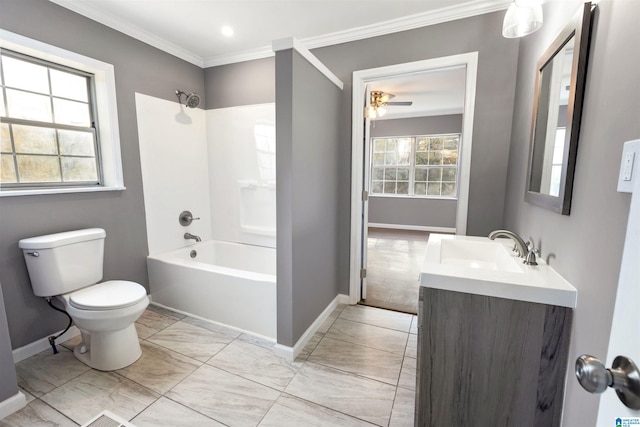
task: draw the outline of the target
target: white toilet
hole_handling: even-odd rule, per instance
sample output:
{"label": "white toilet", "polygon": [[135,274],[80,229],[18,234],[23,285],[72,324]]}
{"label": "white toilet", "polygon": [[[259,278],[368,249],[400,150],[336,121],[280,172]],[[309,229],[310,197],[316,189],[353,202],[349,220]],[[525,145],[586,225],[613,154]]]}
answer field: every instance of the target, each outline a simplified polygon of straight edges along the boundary
{"label": "white toilet", "polygon": [[134,323],[141,315],[149,304],[145,288],[138,283],[127,281],[109,281],[98,283],[103,278],[103,263],[105,231],[99,228],[93,228],[53,234],[20,240],[18,245],[23,251],[34,294],[41,297],[58,297],[82,334],[83,343],[75,347],[74,354],[82,362],[93,368],[104,371],[110,371],[120,369],[134,363],[142,354]]}

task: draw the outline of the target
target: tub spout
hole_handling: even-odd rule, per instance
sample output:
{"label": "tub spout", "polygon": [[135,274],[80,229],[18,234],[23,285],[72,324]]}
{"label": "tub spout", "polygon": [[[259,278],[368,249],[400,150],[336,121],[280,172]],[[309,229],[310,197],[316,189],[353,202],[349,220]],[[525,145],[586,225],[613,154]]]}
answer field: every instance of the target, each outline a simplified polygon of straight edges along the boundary
{"label": "tub spout", "polygon": [[200,237],[187,232],[187,233],[184,234],[184,239],[188,239],[186,240],[192,239],[196,241],[197,242],[201,242],[201,238]]}

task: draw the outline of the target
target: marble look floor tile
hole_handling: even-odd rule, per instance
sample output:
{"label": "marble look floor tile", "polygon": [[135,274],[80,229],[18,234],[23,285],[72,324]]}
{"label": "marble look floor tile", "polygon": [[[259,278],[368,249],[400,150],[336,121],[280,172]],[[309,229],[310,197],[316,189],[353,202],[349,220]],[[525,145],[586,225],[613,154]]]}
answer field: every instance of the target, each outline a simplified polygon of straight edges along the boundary
{"label": "marble look floor tile", "polygon": [[178,321],[159,332],[148,338],[147,341],[156,344],[200,361],[205,362],[232,341],[232,337],[208,330],[182,321]]}
{"label": "marble look floor tile", "polygon": [[309,361],[356,374],[393,385],[397,385],[402,365],[403,355],[374,349],[347,342],[324,337],[309,357]]}
{"label": "marble look floor tile", "polygon": [[214,322],[188,316],[181,320],[182,321],[220,334],[228,336],[232,338],[236,338],[240,336],[241,332],[237,330],[227,326]]}
{"label": "marble look floor tile", "polygon": [[190,408],[210,417],[224,424],[232,426],[256,426],[267,412],[280,394],[278,391],[205,364],[166,394],[167,397]]}
{"label": "marble look floor tile", "polygon": [[412,316],[412,320],[410,330],[409,332],[412,334],[417,334],[418,330],[418,319],[417,315],[413,315],[415,316]]}
{"label": "marble look floor tile", "polygon": [[185,319],[186,315],[176,312],[167,308],[162,307],[152,304],[150,304],[147,308],[147,310],[169,317],[179,320]]}
{"label": "marble look floor tile", "polygon": [[416,368],[417,362],[415,358],[405,357],[402,363],[402,367],[398,383],[398,387],[409,389],[415,391],[416,385]]}
{"label": "marble look floor tile", "polygon": [[141,344],[142,350],[142,356],[135,363],[115,372],[154,391],[161,394],[166,392],[198,368],[202,363],[158,345],[143,341]]}
{"label": "marble look floor tile", "polygon": [[417,358],[417,335],[415,334],[410,334],[408,338],[407,344],[405,352],[405,357]]}
{"label": "marble look floor tile", "polygon": [[207,364],[275,389],[283,390],[293,377],[300,366],[300,363],[291,363],[284,359],[275,355],[271,350],[238,340],[230,344],[208,361]]}
{"label": "marble look floor tile", "polygon": [[296,362],[302,362],[307,360],[310,355],[317,346],[324,336],[324,334],[318,332],[313,335],[309,341],[305,346],[296,359]]}
{"label": "marble look floor tile", "polygon": [[261,427],[316,427],[320,426],[325,427],[371,427],[370,423],[358,419],[341,413],[283,393],[278,399],[258,426]]}
{"label": "marble look floor tile", "polygon": [[414,427],[415,407],[415,393],[414,391],[402,388],[398,388],[396,395],[390,420],[389,427]]}
{"label": "marble look floor tile", "polygon": [[359,305],[353,305],[345,308],[338,318],[352,321],[364,323],[385,328],[398,330],[404,332],[408,332],[411,324],[411,315],[403,313]]}
{"label": "marble look floor tile", "polygon": [[276,343],[275,340],[269,340],[269,339],[254,335],[245,333],[242,333],[238,338],[238,340],[249,343],[271,350],[274,348]]}
{"label": "marble look floor tile", "polygon": [[136,330],[140,339],[145,339],[165,328],[178,321],[178,319],[161,314],[158,313],[149,309],[146,309],[141,316],[135,323]]}
{"label": "marble look floor tile", "polygon": [[0,420],[0,427],[50,427],[54,426],[65,427],[77,427],[76,423],[40,400],[32,400],[27,406],[5,418]]}
{"label": "marble look floor tile", "polygon": [[21,387],[36,397],[39,397],[91,369],[86,365],[76,359],[72,352],[65,348],[60,346],[57,354],[53,354],[52,350],[48,349],[16,364],[16,370],[19,386]]}
{"label": "marble look floor tile", "polygon": [[186,426],[209,427],[223,427],[224,425],[220,423],[169,399],[162,397],[134,418],[131,423],[138,427],[167,427]]}
{"label": "marble look floor tile", "polygon": [[80,344],[82,341],[82,335],[78,335],[60,344],[71,351],[73,351],[76,345]]}
{"label": "marble look floor tile", "polygon": [[310,362],[306,362],[284,391],[292,395],[381,426],[387,426],[390,416],[395,393],[396,387],[366,378],[334,369]]}
{"label": "marble look floor tile", "polygon": [[24,394],[25,398],[27,404],[36,399],[33,395],[21,387],[18,387],[20,392],[21,392]]}
{"label": "marble look floor tile", "polygon": [[326,337],[349,342],[389,352],[400,354],[404,354],[409,334],[408,333],[351,321],[338,318],[326,335]]}
{"label": "marble look floor tile", "polygon": [[158,394],[130,380],[112,372],[103,372],[91,370],[41,397],[41,399],[77,423],[82,425],[104,410],[108,410],[121,417],[128,420],[135,416],[158,398]]}

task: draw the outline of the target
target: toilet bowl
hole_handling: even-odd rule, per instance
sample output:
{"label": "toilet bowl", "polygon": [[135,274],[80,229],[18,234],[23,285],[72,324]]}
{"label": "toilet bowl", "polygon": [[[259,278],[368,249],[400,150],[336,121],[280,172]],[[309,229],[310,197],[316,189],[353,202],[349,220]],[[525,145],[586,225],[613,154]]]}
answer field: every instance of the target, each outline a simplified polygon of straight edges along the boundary
{"label": "toilet bowl", "polygon": [[93,368],[104,371],[110,371],[123,368],[135,362],[142,354],[134,322],[141,316],[149,303],[145,288],[139,284],[131,281],[115,280],[95,283],[102,279],[103,269],[103,247],[106,234],[103,229],[87,229],[42,236],[20,240],[19,246],[23,251],[34,293],[38,296],[58,299],[82,334],[82,343],[74,347],[74,354],[80,361]]}
{"label": "toilet bowl", "polygon": [[65,308],[82,334],[82,344],[74,347],[74,355],[80,360],[93,368],[104,371],[116,370],[129,365],[136,361],[142,354],[134,323],[141,315],[149,304],[145,288],[136,283],[127,281],[107,281],[74,292],[58,296],[59,300],[63,302]]}

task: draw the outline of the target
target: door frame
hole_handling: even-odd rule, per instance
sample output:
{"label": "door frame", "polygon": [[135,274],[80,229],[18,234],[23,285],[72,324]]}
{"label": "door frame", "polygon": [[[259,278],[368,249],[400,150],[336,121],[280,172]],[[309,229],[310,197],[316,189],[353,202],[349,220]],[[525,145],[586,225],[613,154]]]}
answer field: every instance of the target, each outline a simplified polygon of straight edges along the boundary
{"label": "door frame", "polygon": [[363,161],[368,144],[363,144],[363,131],[364,109],[362,103],[366,83],[400,75],[417,74],[432,70],[457,66],[466,66],[466,71],[462,129],[462,148],[460,156],[457,209],[456,214],[456,234],[465,235],[467,226],[468,204],[473,125],[478,61],[478,52],[471,52],[462,54],[356,71],[353,72],[352,97],[352,138],[351,193],[351,225],[349,303],[356,304],[361,300],[360,271],[363,253],[362,245],[363,207],[362,194],[367,184],[363,184],[364,166]]}

